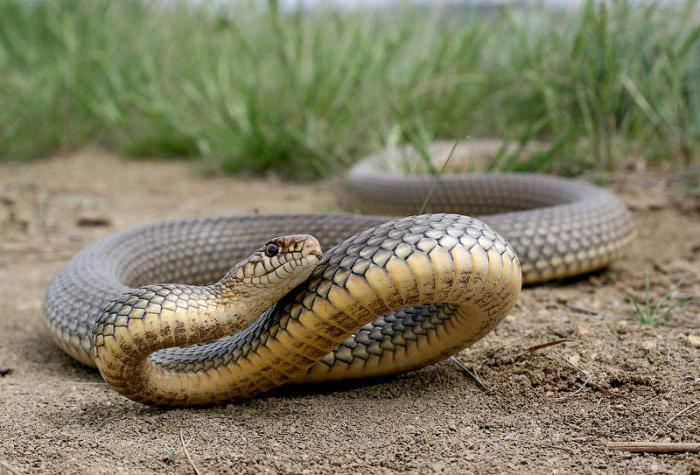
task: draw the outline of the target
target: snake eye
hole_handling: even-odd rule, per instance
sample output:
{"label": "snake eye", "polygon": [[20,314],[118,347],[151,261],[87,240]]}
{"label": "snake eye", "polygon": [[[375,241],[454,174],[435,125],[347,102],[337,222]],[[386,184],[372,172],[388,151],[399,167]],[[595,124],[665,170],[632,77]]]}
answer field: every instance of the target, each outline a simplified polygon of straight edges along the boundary
{"label": "snake eye", "polygon": [[279,247],[274,243],[271,242],[267,244],[265,248],[265,252],[266,256],[271,257],[277,255],[279,251]]}

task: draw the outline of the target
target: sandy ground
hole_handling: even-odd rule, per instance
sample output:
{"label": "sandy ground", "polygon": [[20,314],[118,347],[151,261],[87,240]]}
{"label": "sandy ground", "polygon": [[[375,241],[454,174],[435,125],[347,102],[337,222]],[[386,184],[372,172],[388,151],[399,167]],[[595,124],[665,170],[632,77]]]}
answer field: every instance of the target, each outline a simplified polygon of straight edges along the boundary
{"label": "sandy ground", "polygon": [[[41,323],[42,295],[52,274],[78,249],[112,230],[158,218],[232,212],[319,212],[334,209],[333,184],[292,185],[273,178],[253,179],[198,176],[190,163],[125,161],[94,150],[30,164],[0,164],[0,368],[11,371],[0,379],[0,473],[49,472],[146,472],[201,473],[458,472],[589,472],[700,473],[700,454],[653,455],[612,451],[604,444],[613,441],[645,440],[700,443],[700,199],[686,191],[690,185],[667,173],[635,172],[613,177],[614,187],[633,208],[639,236],[628,257],[608,271],[576,280],[526,289],[517,309],[489,336],[459,356],[480,377],[484,388],[449,361],[403,376],[361,384],[284,389],[247,402],[210,409],[161,411],[125,400],[103,383],[97,373],[72,361],[53,345]],[[630,296],[643,302],[647,275],[652,303],[668,294],[667,302],[678,303],[661,325],[643,325],[631,314]],[[572,340],[540,349],[545,343]]]}

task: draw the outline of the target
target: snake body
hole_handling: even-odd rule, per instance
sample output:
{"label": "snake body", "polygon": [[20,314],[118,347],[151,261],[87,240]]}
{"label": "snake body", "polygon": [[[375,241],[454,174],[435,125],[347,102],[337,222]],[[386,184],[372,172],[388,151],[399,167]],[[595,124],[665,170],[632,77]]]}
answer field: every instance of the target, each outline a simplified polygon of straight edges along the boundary
{"label": "snake body", "polygon": [[[357,164],[345,180],[341,200],[348,209],[383,215],[340,214],[336,215],[230,216],[165,221],[139,226],[107,236],[78,253],[56,274],[47,291],[44,315],[55,341],[66,352],[86,365],[97,366],[104,378],[120,392],[133,400],[155,405],[201,405],[249,397],[282,384],[349,379],[391,374],[418,368],[450,356],[488,333],[514,307],[522,284],[575,275],[606,266],[621,254],[633,235],[630,216],[624,205],[609,192],[581,182],[538,175],[443,175],[436,186],[432,177],[399,177],[384,170],[375,156]],[[258,248],[272,237],[283,235],[277,241],[291,260],[266,259]],[[428,209],[442,212],[393,219],[388,217],[416,213],[430,193]],[[459,213],[479,214],[479,221]],[[319,261],[318,243],[326,252]]]}

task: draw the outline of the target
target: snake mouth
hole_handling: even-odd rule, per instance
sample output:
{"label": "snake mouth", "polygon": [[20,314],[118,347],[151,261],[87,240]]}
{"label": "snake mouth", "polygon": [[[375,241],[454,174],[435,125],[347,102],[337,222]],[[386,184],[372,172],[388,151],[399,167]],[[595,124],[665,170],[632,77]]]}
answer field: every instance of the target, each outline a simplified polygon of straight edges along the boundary
{"label": "snake mouth", "polygon": [[318,250],[314,249],[306,254],[303,258],[303,260],[307,265],[315,267],[314,268],[320,264],[322,260],[323,256],[323,252],[319,249]]}

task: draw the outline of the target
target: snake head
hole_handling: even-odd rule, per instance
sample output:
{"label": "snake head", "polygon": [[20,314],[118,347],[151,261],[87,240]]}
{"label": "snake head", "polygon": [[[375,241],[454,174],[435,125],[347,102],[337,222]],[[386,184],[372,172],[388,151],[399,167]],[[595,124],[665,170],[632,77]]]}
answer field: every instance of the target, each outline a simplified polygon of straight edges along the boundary
{"label": "snake head", "polygon": [[278,236],[270,240],[251,255],[237,265],[222,279],[221,283],[225,286],[236,289],[250,296],[260,290],[264,290],[265,297],[274,300],[280,298],[306,280],[322,258],[322,252],[320,244],[315,237],[305,234]]}

